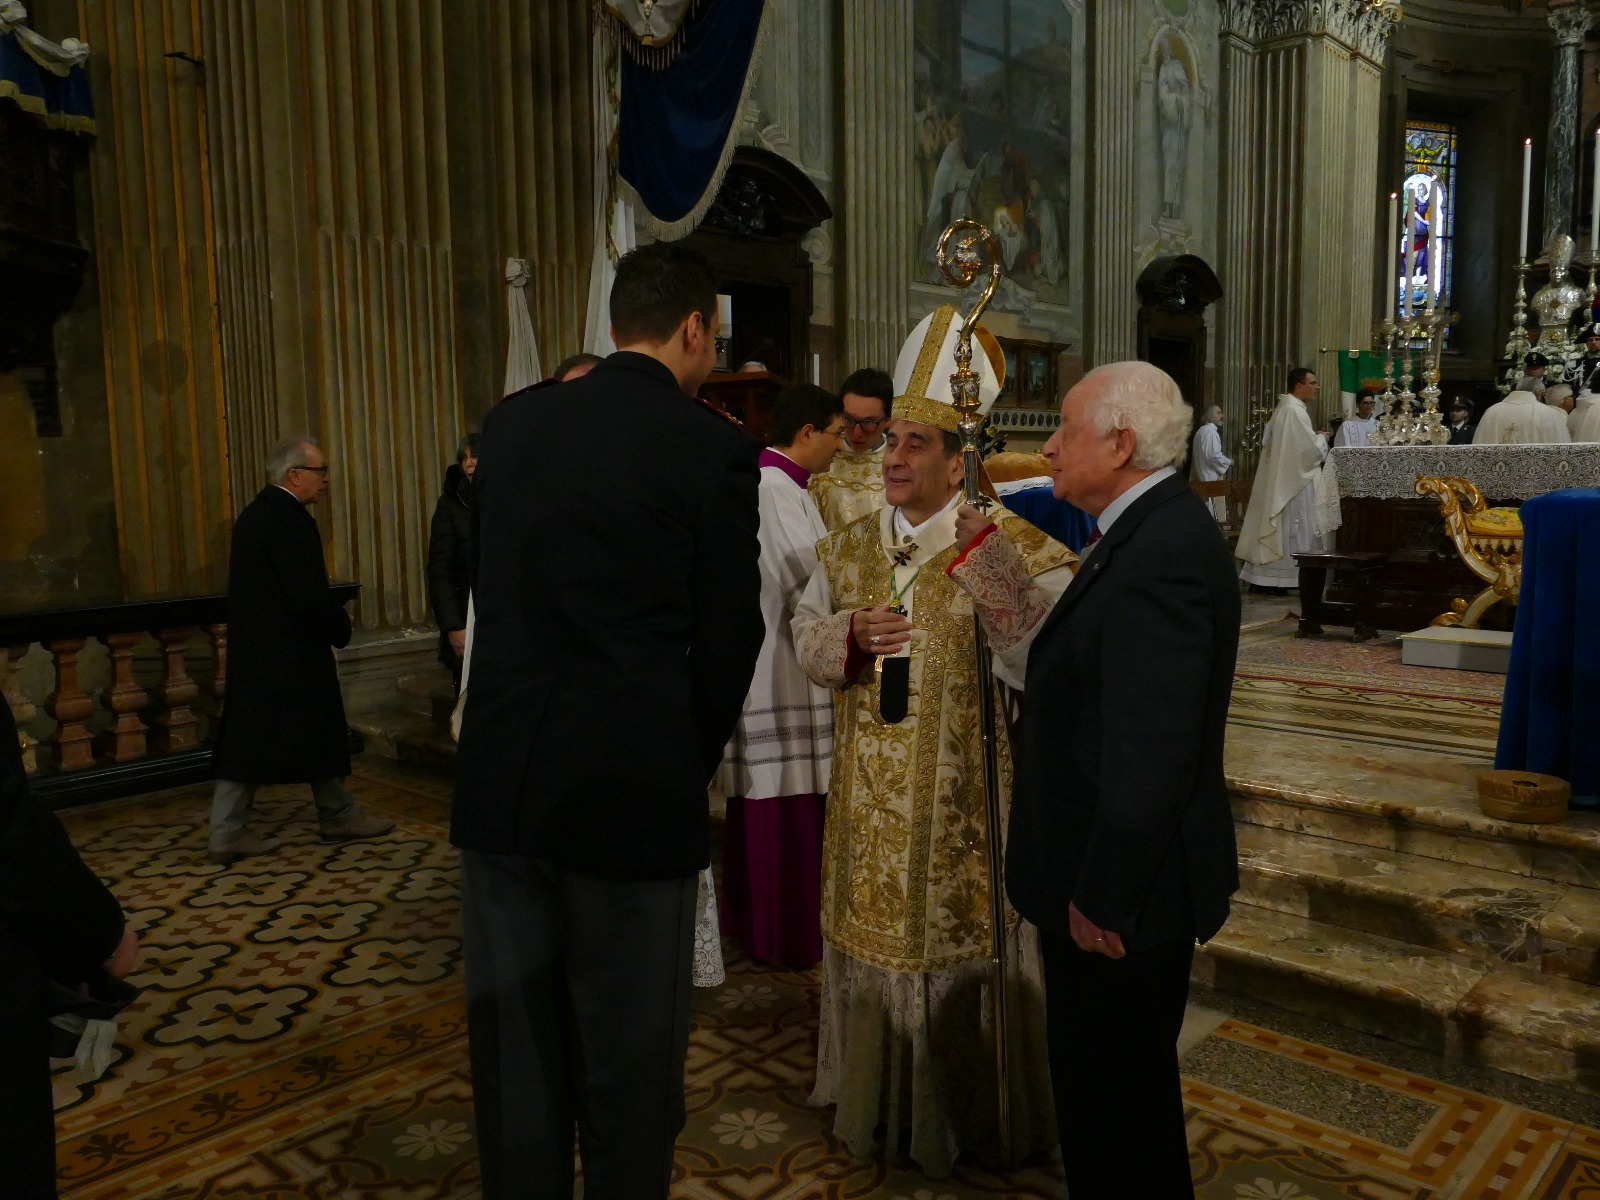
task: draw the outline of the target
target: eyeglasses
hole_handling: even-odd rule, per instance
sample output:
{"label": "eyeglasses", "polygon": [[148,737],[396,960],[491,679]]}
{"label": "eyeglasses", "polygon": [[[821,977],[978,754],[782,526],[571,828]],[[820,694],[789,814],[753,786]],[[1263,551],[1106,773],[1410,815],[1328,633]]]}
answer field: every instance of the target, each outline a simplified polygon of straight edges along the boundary
{"label": "eyeglasses", "polygon": [[883,418],[870,418],[864,419],[851,417],[847,414],[842,417],[843,425],[843,432],[847,433],[852,428],[858,428],[867,433],[875,433],[883,426],[884,422]]}

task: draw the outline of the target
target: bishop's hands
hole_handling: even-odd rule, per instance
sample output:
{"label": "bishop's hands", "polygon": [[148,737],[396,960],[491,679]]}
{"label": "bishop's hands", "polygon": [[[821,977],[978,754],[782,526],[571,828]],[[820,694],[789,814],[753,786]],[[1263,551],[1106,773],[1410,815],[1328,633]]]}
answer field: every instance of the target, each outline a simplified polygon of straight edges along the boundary
{"label": "bishop's hands", "polygon": [[963,547],[968,547],[981,535],[995,523],[981,510],[969,504],[962,504],[956,511],[956,543]]}
{"label": "bishop's hands", "polygon": [[1118,933],[1096,927],[1079,909],[1074,902],[1069,907],[1069,924],[1071,936],[1078,947],[1085,952],[1102,954],[1114,960],[1125,958],[1126,951]]}
{"label": "bishop's hands", "polygon": [[910,639],[912,625],[905,617],[887,607],[856,610],[851,617],[851,635],[856,645],[861,651],[873,655],[893,655],[903,648]]}

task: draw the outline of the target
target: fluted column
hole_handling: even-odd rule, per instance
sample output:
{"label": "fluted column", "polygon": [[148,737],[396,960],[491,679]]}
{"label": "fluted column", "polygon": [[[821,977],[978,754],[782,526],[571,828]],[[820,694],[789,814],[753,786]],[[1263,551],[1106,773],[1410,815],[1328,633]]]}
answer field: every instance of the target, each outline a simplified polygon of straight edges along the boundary
{"label": "fluted column", "polygon": [[[913,259],[921,226],[905,197],[906,181],[913,179],[913,0],[842,0],[839,70],[842,86],[839,186],[845,212],[836,226],[837,248],[836,289],[843,332],[844,368],[871,364],[891,369],[910,326],[908,304]],[[777,46],[767,53],[784,53]]]}
{"label": "fluted column", "polygon": [[1573,232],[1573,207],[1575,199],[1579,109],[1581,100],[1580,60],[1582,43],[1592,21],[1592,15],[1582,3],[1571,3],[1563,7],[1552,7],[1548,15],[1557,40],[1556,56],[1551,77],[1551,100],[1546,162],[1544,234],[1540,249],[1559,234]]}
{"label": "fluted column", "polygon": [[1135,358],[1138,302],[1135,288],[1138,266],[1136,255],[1138,110],[1128,99],[1129,85],[1139,74],[1138,30],[1144,18],[1139,4],[1127,3],[1100,3],[1087,5],[1087,46],[1092,65],[1088,83],[1087,177],[1092,181],[1086,205],[1085,367]]}
{"label": "fluted column", "polygon": [[92,47],[88,68],[99,130],[90,153],[96,263],[103,336],[104,375],[123,585],[133,592],[204,590],[219,585],[225,571],[231,510],[211,234],[206,92],[202,72],[166,51],[201,52],[201,8],[189,0],[122,0],[78,5],[81,36]]}
{"label": "fluted column", "polygon": [[1218,362],[1217,402],[1224,410],[1230,453],[1238,463],[1239,477],[1248,477],[1255,467],[1237,447],[1249,422],[1250,398],[1254,390],[1250,337],[1255,301],[1251,281],[1254,263],[1257,172],[1253,169],[1257,118],[1257,53],[1249,39],[1235,31],[1224,31],[1221,41],[1220,85],[1219,180],[1220,188],[1217,274],[1223,290],[1215,336]]}

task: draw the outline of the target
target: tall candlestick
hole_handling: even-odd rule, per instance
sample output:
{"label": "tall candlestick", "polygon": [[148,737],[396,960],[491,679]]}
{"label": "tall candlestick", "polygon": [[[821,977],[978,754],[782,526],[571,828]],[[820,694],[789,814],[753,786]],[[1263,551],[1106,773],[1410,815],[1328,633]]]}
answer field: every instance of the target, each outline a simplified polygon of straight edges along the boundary
{"label": "tall candlestick", "polygon": [[1520,237],[1519,244],[1521,261],[1528,261],[1528,235],[1531,170],[1531,138],[1524,140]]}
{"label": "tall candlestick", "polygon": [[1408,318],[1412,315],[1416,251],[1415,222],[1416,193],[1413,188],[1407,186],[1404,190],[1406,248],[1403,315]]}
{"label": "tall candlestick", "polygon": [[1384,312],[1398,312],[1399,300],[1396,285],[1396,260],[1398,252],[1397,231],[1397,222],[1398,202],[1396,193],[1391,193],[1389,199],[1388,224],[1388,236],[1385,253],[1387,264],[1387,289]]}
{"label": "tall candlestick", "polygon": [[1595,157],[1592,194],[1590,238],[1590,257],[1593,262],[1600,245],[1600,129],[1597,128],[1595,142]]}
{"label": "tall candlestick", "polygon": [[1431,189],[1428,216],[1427,273],[1427,311],[1434,312],[1437,298],[1442,288],[1443,271],[1439,256],[1439,229],[1442,206],[1440,200],[1437,180]]}

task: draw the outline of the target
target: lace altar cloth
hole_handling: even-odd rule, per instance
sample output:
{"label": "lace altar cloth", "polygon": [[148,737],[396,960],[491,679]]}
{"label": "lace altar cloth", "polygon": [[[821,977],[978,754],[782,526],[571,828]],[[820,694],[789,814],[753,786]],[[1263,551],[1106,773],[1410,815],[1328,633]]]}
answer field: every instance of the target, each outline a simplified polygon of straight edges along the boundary
{"label": "lace altar cloth", "polygon": [[1341,525],[1340,500],[1345,497],[1416,498],[1415,484],[1419,475],[1463,477],[1474,483],[1489,501],[1523,499],[1566,488],[1600,486],[1600,443],[1582,444],[1339,447],[1331,450],[1316,485],[1316,527],[1318,533],[1331,533]]}

